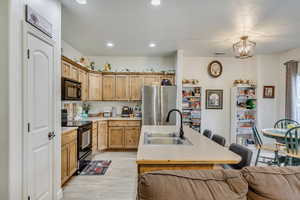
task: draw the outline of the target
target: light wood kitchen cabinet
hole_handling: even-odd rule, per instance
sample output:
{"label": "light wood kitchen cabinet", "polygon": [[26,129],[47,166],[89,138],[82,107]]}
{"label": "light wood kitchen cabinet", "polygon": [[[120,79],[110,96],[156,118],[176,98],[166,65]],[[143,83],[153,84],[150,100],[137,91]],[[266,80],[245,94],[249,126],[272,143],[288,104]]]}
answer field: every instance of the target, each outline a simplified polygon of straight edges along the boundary
{"label": "light wood kitchen cabinet", "polygon": [[108,125],[107,121],[99,121],[98,124],[98,150],[100,151],[104,150],[108,148],[108,135],[107,133]]}
{"label": "light wood kitchen cabinet", "polygon": [[118,100],[129,100],[130,98],[129,91],[130,93],[129,86],[129,76],[125,75],[116,75],[115,78],[115,99]]}
{"label": "light wood kitchen cabinet", "polygon": [[68,165],[69,156],[68,149],[68,145],[62,145],[61,148],[61,182],[62,186],[69,178]]}
{"label": "light wood kitchen cabinet", "polygon": [[115,85],[116,87],[115,75],[103,75],[102,80],[102,99],[105,100],[115,100],[116,89]]}
{"label": "light wood kitchen cabinet", "polygon": [[160,76],[156,75],[145,75],[144,78],[144,85],[154,85],[152,84],[159,82],[160,84]]}
{"label": "light wood kitchen cabinet", "polygon": [[89,85],[88,83],[89,90],[88,95],[89,93],[89,98],[87,98],[91,101],[94,101],[101,100],[102,94],[102,78],[101,74],[91,73],[89,73]]}
{"label": "light wood kitchen cabinet", "polygon": [[77,170],[77,130],[72,130],[74,131],[67,132],[62,134],[61,145],[61,184],[63,185]]}
{"label": "light wood kitchen cabinet", "polygon": [[79,71],[78,73],[78,68],[74,67],[76,66],[71,66],[70,71],[70,79],[78,81]]}
{"label": "light wood kitchen cabinet", "polygon": [[79,75],[78,80],[81,84],[82,90],[82,98],[81,96],[82,101],[87,101],[88,99],[88,89],[89,91],[88,84],[89,86],[88,81],[88,76],[87,72],[83,71],[84,70],[79,70]]}
{"label": "light wood kitchen cabinet", "polygon": [[119,149],[124,147],[124,128],[122,127],[109,127],[109,148],[115,149]]}
{"label": "light wood kitchen cabinet", "polygon": [[93,153],[97,151],[98,147],[98,122],[93,122],[92,129],[92,151]]}
{"label": "light wood kitchen cabinet", "polygon": [[142,88],[144,84],[143,76],[137,75],[131,75],[130,78],[130,100],[141,100],[142,98]]}
{"label": "light wood kitchen cabinet", "polygon": [[132,148],[136,148],[138,147],[140,132],[140,128],[138,127],[126,127],[124,128],[125,142],[125,148],[132,149]]}
{"label": "light wood kitchen cabinet", "polygon": [[66,62],[62,61],[62,72],[61,70],[62,77],[69,78],[70,78],[71,65]]}
{"label": "light wood kitchen cabinet", "polygon": [[138,146],[139,139],[140,133],[140,121],[130,120],[122,120],[116,121],[118,120],[111,120],[113,121],[109,121],[108,126],[109,126],[108,131],[109,129],[108,136],[108,143],[109,141],[108,148],[111,149],[136,149]]}

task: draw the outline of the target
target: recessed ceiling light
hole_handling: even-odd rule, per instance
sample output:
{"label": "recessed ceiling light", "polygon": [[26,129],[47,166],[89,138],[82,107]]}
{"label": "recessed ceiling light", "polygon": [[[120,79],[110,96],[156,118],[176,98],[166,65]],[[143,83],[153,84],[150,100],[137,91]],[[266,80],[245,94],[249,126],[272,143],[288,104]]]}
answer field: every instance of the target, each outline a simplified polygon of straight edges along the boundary
{"label": "recessed ceiling light", "polygon": [[155,43],[151,43],[150,42],[149,47],[153,48],[157,46],[156,45]]}
{"label": "recessed ceiling light", "polygon": [[87,0],[76,0],[77,3],[83,5],[87,4]]}
{"label": "recessed ceiling light", "polygon": [[151,0],[151,4],[154,6],[159,6],[161,3],[161,1],[159,0]]}
{"label": "recessed ceiling light", "polygon": [[114,47],[114,44],[111,42],[107,42],[106,46],[109,47]]}

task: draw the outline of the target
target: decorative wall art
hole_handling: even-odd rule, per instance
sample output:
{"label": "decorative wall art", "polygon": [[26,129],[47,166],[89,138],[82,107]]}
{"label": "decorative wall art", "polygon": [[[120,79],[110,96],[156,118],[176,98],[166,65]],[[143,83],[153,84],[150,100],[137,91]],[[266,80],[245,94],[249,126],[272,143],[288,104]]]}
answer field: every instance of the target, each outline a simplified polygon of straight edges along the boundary
{"label": "decorative wall art", "polygon": [[215,90],[207,89],[206,92],[206,109],[223,109],[223,90]]}
{"label": "decorative wall art", "polygon": [[216,78],[222,75],[223,67],[221,63],[222,62],[220,62],[216,60],[215,60],[211,62],[210,62],[208,66],[208,73],[211,77]]}
{"label": "decorative wall art", "polygon": [[275,86],[264,86],[263,89],[263,98],[275,98]]}

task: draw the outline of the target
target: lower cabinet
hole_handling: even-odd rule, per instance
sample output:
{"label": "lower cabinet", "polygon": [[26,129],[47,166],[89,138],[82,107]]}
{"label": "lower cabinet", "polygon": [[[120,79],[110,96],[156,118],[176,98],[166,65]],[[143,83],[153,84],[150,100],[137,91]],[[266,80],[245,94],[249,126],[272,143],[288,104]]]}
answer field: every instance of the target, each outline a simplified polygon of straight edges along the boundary
{"label": "lower cabinet", "polygon": [[108,136],[107,132],[108,126],[106,125],[108,125],[107,121],[99,121],[98,124],[98,150],[101,151],[102,151],[108,148]]}
{"label": "lower cabinet", "polygon": [[[113,127],[109,127],[108,130],[108,148],[113,149],[137,149],[138,147],[139,140],[140,134],[140,126],[127,127],[121,126],[117,127],[115,126]],[[118,125],[119,124],[115,120],[112,125]],[[120,122],[119,125],[123,125],[121,124],[125,122]],[[129,123],[127,122],[127,124],[131,124]]]}
{"label": "lower cabinet", "polygon": [[68,132],[62,134],[61,153],[61,185],[63,185],[77,170],[77,130],[72,131]]}
{"label": "lower cabinet", "polygon": [[97,151],[98,147],[98,122],[93,122],[92,129],[92,151],[93,153]]}

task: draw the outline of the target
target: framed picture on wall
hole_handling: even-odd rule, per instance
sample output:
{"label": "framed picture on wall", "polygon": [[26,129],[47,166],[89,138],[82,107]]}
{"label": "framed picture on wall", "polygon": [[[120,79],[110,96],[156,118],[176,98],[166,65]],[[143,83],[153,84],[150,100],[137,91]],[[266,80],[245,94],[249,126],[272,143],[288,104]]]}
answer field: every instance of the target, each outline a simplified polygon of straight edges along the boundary
{"label": "framed picture on wall", "polygon": [[275,86],[264,86],[263,89],[263,98],[275,98]]}
{"label": "framed picture on wall", "polygon": [[206,109],[223,109],[223,90],[217,90],[207,89],[206,92]]}

